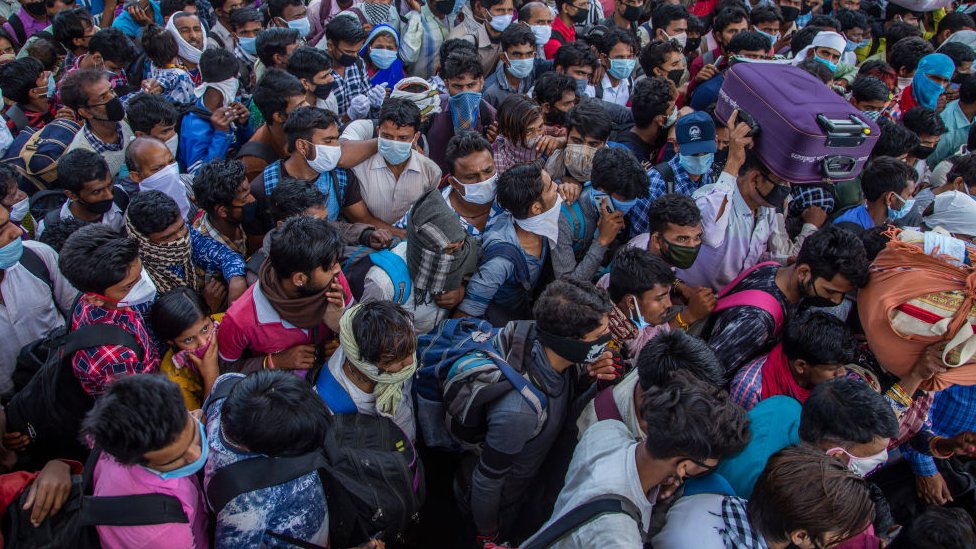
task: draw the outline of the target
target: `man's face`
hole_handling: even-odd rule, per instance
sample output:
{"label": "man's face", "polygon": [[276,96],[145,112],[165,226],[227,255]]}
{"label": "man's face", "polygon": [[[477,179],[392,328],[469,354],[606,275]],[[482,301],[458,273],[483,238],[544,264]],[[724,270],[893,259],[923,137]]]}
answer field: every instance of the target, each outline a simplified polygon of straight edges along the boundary
{"label": "man's face", "polygon": [[462,184],[475,184],[486,180],[493,176],[496,172],[495,162],[490,150],[483,150],[455,159],[453,166],[453,179]]}
{"label": "man's face", "polygon": [[848,10],[855,11],[859,10],[861,2],[860,0],[838,0],[837,5],[839,9],[844,9]]}
{"label": "man's face", "polygon": [[148,135],[166,143],[165,142],[176,135],[175,124],[167,124],[159,123],[154,126]]}
{"label": "man's face", "polygon": [[298,20],[306,17],[307,9],[304,4],[292,4],[284,7],[282,11],[282,19],[287,22],[289,21]]}
{"label": "man's face", "polygon": [[569,131],[567,135],[567,144],[585,145],[590,147],[599,149],[605,146],[607,142],[592,136],[584,136],[577,128],[573,127]]}
{"label": "man's face", "polygon": [[575,91],[564,91],[561,98],[550,107],[563,113],[567,113],[571,109],[578,104],[578,98]]}
{"label": "man's face", "polygon": [[302,94],[303,95],[294,96],[289,98],[284,113],[275,113],[272,115],[278,125],[284,124],[290,114],[296,109],[303,106],[307,106],[306,95]]}
{"label": "man's face", "polygon": [[791,361],[791,367],[793,371],[797,376],[802,386],[811,388],[830,380],[847,375],[847,370],[843,364],[818,364],[812,365],[802,360]]}
{"label": "man's face", "polygon": [[331,49],[330,54],[334,60],[339,60],[344,55],[355,57],[358,57],[358,53],[362,47],[364,42],[352,43],[343,41],[339,41],[334,45],[330,43],[327,47]]}
{"label": "man's face", "polygon": [[609,60],[618,59],[634,59],[634,52],[632,48],[629,44],[623,42],[619,42],[614,46],[612,47],[607,57]]}
{"label": "man's face", "polygon": [[853,27],[843,32],[847,39],[853,42],[860,42],[865,39],[865,29],[858,27]]}
{"label": "man's face", "polygon": [[10,185],[7,195],[0,197],[0,204],[9,211],[14,205],[27,198],[26,193],[19,188],[16,184]]}
{"label": "man's face", "polygon": [[675,245],[685,247],[697,247],[701,245],[703,232],[702,225],[699,223],[693,226],[689,226],[677,225],[673,223],[668,223],[666,229],[662,232],[655,232],[649,243],[649,250],[653,252],[657,252],[656,255],[661,256],[667,251],[669,245]]}
{"label": "man's face", "polygon": [[68,191],[68,196],[73,200],[78,200],[86,204],[91,204],[102,201],[114,199],[113,184],[111,174],[108,174],[104,180],[95,180],[84,183],[82,188],[77,195]]}
{"label": "man's face", "polygon": [[555,70],[558,72],[563,72],[576,80],[584,80],[589,81],[593,74],[594,70],[593,66],[583,65],[573,65],[566,68],[565,71],[560,71],[560,67]]}
{"label": "man's face", "polygon": [[237,9],[243,8],[245,4],[244,4],[243,0],[227,0],[223,8],[215,10],[222,22],[227,23],[230,13]]}
{"label": "man's face", "polygon": [[87,50],[91,38],[96,32],[91,22],[83,21],[82,26],[84,30],[84,37],[72,39],[72,43],[75,48]]}
{"label": "man's face", "polygon": [[488,17],[491,17],[505,15],[512,15],[514,12],[514,4],[512,0],[503,0],[502,2],[488,9]]}
{"label": "man's face", "polygon": [[534,44],[523,44],[510,46],[505,52],[507,59],[506,61],[516,60],[531,59],[535,56],[535,45]]}
{"label": "man's face", "polygon": [[458,77],[446,80],[447,89],[450,96],[453,96],[463,92],[471,91],[476,92],[481,92],[483,87],[484,81],[484,77],[475,77],[470,74],[463,74]]}
{"label": "man's face", "polygon": [[262,23],[255,21],[249,21],[237,28],[235,33],[238,38],[255,38],[263,29]]}
{"label": "man's face", "polygon": [[[671,287],[667,285],[658,284],[636,297],[635,300],[645,321],[654,326],[660,325],[664,323],[669,310],[672,304],[670,296]],[[633,301],[628,305],[633,306]]]}
{"label": "man's face", "polygon": [[688,22],[687,19],[676,19],[669,22],[667,26],[664,30],[669,38],[674,37],[678,35],[683,33],[687,33]]}
{"label": "man's face", "polygon": [[96,118],[104,120],[108,118],[107,110],[105,105],[116,96],[107,78],[105,78],[85,87],[85,94],[87,98],[85,106],[79,107],[79,113],[83,118],[88,119]]}
{"label": "man's face", "polygon": [[398,126],[391,121],[385,121],[378,126],[378,135],[383,139],[401,142],[411,142],[417,137],[418,133],[414,127],[410,126]]}
{"label": "man's face", "polygon": [[539,215],[551,209],[556,203],[558,194],[557,187],[547,172],[544,169],[541,173],[543,188],[543,192],[539,199],[531,206],[530,211],[531,216]]}
{"label": "man's face", "polygon": [[740,32],[747,30],[748,26],[748,21],[744,19],[740,21],[731,23],[716,37],[724,48],[728,45],[733,37]]}
{"label": "man's face", "polygon": [[337,146],[339,145],[339,139],[340,135],[337,125],[334,124],[326,129],[315,129],[312,134],[312,143],[316,145]]}
{"label": "man's face", "polygon": [[244,208],[257,201],[251,193],[249,183],[245,177],[241,182],[234,198],[229,206],[218,206],[218,214],[222,215],[226,220],[238,225],[243,222],[244,214]]}
{"label": "man's face", "polygon": [[921,29],[922,27],[921,20],[912,13],[907,13],[895,17],[895,20],[901,19],[904,22]]}
{"label": "man's face", "polygon": [[616,0],[616,12],[622,16],[628,7],[635,7],[639,8],[643,7],[643,2],[640,0]]}
{"label": "man's face", "polygon": [[20,228],[10,221],[9,216],[9,211],[5,208],[0,208],[0,247],[5,246],[15,240],[23,234]]}
{"label": "man's face", "polygon": [[819,47],[814,49],[814,54],[818,57],[825,60],[837,64],[840,60],[841,55],[839,51],[831,48],[823,47]]}
{"label": "man's face", "polygon": [[175,441],[160,449],[144,454],[144,466],[158,472],[172,471],[195,462],[202,456],[202,442],[199,424],[188,412],[186,416],[187,424]]}
{"label": "man's face", "polygon": [[743,58],[748,59],[760,60],[769,58],[769,51],[763,50],[740,50],[736,55]]}
{"label": "man's face", "polygon": [[158,244],[162,244],[176,241],[184,237],[188,231],[186,224],[183,219],[178,216],[176,220],[163,230],[146,235],[150,241]]}
{"label": "man's face", "polygon": [[183,39],[191,45],[198,49],[203,49],[204,32],[199,19],[196,15],[190,15],[177,18],[175,24],[178,32]]}
{"label": "man's face", "polygon": [[720,125],[716,125],[716,139],[717,149],[720,151],[727,149],[729,145],[730,137],[730,133],[728,128]]}
{"label": "man's face", "polygon": [[297,275],[300,279],[304,279],[298,287],[299,292],[305,296],[318,295],[326,291],[335,280],[340,271],[340,266],[338,262],[335,262],[327,269],[320,266],[315,268],[312,272],[306,275],[295,273],[293,277]]}
{"label": "man's face", "polygon": [[764,21],[760,22],[755,25],[755,29],[769,34],[776,34],[780,29],[780,25],[778,21],[774,20],[770,21]]}
{"label": "man's face", "polygon": [[553,17],[552,13],[549,9],[542,7],[537,7],[532,10],[529,18],[524,23],[530,26],[551,26],[553,21]]}
{"label": "man's face", "polygon": [[171,164],[175,161],[171,152],[163,143],[154,143],[142,146],[139,150],[136,159],[137,164],[140,168],[138,175],[140,180],[148,178]]}
{"label": "man's face", "polygon": [[836,305],[840,304],[843,300],[845,295],[855,289],[854,285],[850,282],[841,274],[835,274],[830,280],[820,277],[814,278],[808,266],[804,265],[800,265],[797,270],[801,286],[804,290],[804,297],[808,297],[813,298],[818,297],[828,300]]}
{"label": "man's face", "polygon": [[129,266],[126,274],[121,281],[105,289],[104,296],[108,301],[103,300],[103,304],[109,308],[114,308],[114,304],[125,299],[126,296],[141,278],[142,266],[142,261],[137,257]]}
{"label": "man's face", "polygon": [[51,20],[54,16],[63,11],[70,9],[74,9],[76,6],[76,0],[55,0],[52,5],[46,7],[46,13]]}
{"label": "man's face", "polygon": [[920,141],[920,145],[924,147],[930,147],[934,148],[937,147],[941,137],[941,135],[934,135],[925,133],[921,133],[919,137]]}
{"label": "man's face", "polygon": [[667,78],[669,71],[682,70],[685,68],[685,62],[684,57],[681,53],[674,51],[667,53],[664,64],[659,67],[655,67],[656,74],[660,77]]}
{"label": "man's face", "polygon": [[876,99],[868,99],[864,101],[857,101],[852,99],[852,104],[861,111],[870,112],[880,112],[887,105],[887,101]]}

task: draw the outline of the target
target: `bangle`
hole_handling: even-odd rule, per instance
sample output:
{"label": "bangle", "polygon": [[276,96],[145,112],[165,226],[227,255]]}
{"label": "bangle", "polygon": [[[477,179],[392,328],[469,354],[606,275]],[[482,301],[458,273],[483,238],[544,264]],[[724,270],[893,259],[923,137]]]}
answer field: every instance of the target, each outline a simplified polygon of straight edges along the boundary
{"label": "bangle", "polygon": [[680,311],[676,316],[675,319],[677,323],[679,328],[685,331],[689,330],[689,324],[682,319]]}
{"label": "bangle", "polygon": [[937,443],[944,439],[946,437],[938,436],[933,436],[930,442],[929,446],[931,455],[936,458],[943,459],[947,459],[953,457],[956,451],[952,451],[947,454],[942,453],[936,448]]}
{"label": "bangle", "polygon": [[272,353],[270,353],[266,355],[264,362],[264,368],[267,369],[275,369],[275,368],[272,357]]}

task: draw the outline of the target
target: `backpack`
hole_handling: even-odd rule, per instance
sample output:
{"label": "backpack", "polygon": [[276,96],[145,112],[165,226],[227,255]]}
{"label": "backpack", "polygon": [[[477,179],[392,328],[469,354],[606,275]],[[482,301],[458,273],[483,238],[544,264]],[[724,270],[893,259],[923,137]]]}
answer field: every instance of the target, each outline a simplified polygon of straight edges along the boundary
{"label": "backpack", "polygon": [[663,162],[654,166],[653,169],[659,173],[666,184],[666,193],[670,194],[674,193],[675,182],[676,178],[675,173],[669,162]]}
{"label": "backpack", "polygon": [[357,301],[361,300],[364,289],[366,276],[369,270],[374,266],[381,268],[389,277],[394,287],[394,294],[391,301],[400,305],[405,305],[412,292],[412,284],[410,274],[406,262],[390,249],[376,250],[360,245],[344,264],[342,270],[346,278],[353,296]]}
{"label": "backpack", "polygon": [[559,30],[553,29],[550,35],[551,39],[555,39],[561,46],[567,44],[567,39]]}
{"label": "backpack", "polygon": [[640,513],[632,502],[620,496],[608,495],[579,505],[530,538],[526,543],[522,544],[521,549],[545,549],[599,517],[606,514],[625,514],[635,521],[638,529],[644,535]]}
{"label": "backpack", "polygon": [[117,326],[109,324],[91,324],[70,331],[65,327],[56,328],[42,338],[27,345],[20,351],[13,376],[25,385],[16,393],[6,407],[7,431],[27,434],[31,439],[30,449],[31,458],[41,465],[54,458],[68,458],[83,459],[89,452],[77,441],[81,420],[94,404],[94,399],[86,393],[75,376],[71,362],[74,353],[80,350],[107,345],[125,346],[142,358],[144,350],[134,335]]}
{"label": "backpack", "polygon": [[[356,413],[331,415],[322,450],[294,457],[256,457],[237,462],[217,470],[207,486],[207,498],[216,515],[232,500],[240,494],[284,483],[314,471],[318,472],[328,506],[331,547],[352,547],[380,534],[387,542],[396,539],[416,521],[425,496],[424,472],[420,459],[411,441],[390,418]],[[209,398],[215,400],[225,398],[242,377],[224,379]],[[313,544],[279,533],[265,531],[267,535],[299,547],[317,547]],[[319,379],[328,371],[328,366],[322,366]]]}
{"label": "backpack", "polygon": [[743,279],[758,269],[770,265],[780,265],[776,262],[762,262],[744,271],[721,290],[717,295],[717,303],[712,312],[713,316],[720,312],[734,307],[749,306],[760,308],[770,314],[774,321],[774,334],[780,333],[784,323],[785,314],[782,306],[774,296],[764,291],[753,289],[730,293]]}
{"label": "backpack", "polygon": [[498,331],[485,320],[466,318],[444,320],[434,331],[420,337],[418,341],[418,368],[413,387],[419,404],[443,411],[438,418],[446,418],[445,429],[456,439],[466,444],[475,445],[484,441],[488,430],[488,410],[493,403],[514,389],[536,413],[536,424],[533,436],[541,431],[547,420],[547,397],[529,378],[529,374],[525,367],[525,361],[529,360],[535,335],[535,323],[531,321],[517,322],[511,347],[503,357],[494,343]]}
{"label": "backpack", "polygon": [[30,522],[31,509],[23,509],[29,490],[25,489],[8,508],[4,518],[4,538],[7,549],[57,549],[67,547],[79,549],[95,549],[101,546],[95,525],[114,526],[134,526],[189,522],[179,499],[171,495],[154,493],[119,496],[93,496],[93,470],[102,451],[95,448],[86,463],[83,475],[74,475],[68,499],[58,513],[51,515],[35,528]]}
{"label": "backpack", "polygon": [[71,120],[58,118],[50,122],[38,131],[30,132],[26,130],[21,132],[7,150],[4,161],[10,164],[26,182],[30,183],[38,190],[46,190],[57,181],[57,169],[59,160],[68,148],[81,128],[79,124]]}
{"label": "backpack", "polygon": [[594,399],[594,409],[598,421],[601,421],[610,419],[619,421],[623,421],[622,415],[618,407],[614,398],[613,391],[614,387],[610,386],[600,390],[596,395]]}
{"label": "backpack", "polygon": [[[38,215],[34,219],[44,220],[45,228],[57,222],[61,219],[61,208],[67,200],[67,196],[63,190],[55,189],[40,191],[31,197],[31,211],[32,215]],[[129,204],[129,196],[121,186],[115,185],[113,189],[113,202],[117,206],[124,212]]]}
{"label": "backpack", "polygon": [[587,232],[586,221],[581,208],[579,200],[575,200],[572,205],[568,205],[564,202],[561,206],[561,214],[570,221],[572,228],[572,248],[577,260],[578,261],[585,252],[584,246],[584,242]]}
{"label": "backpack", "polygon": [[25,129],[29,127],[29,121],[19,104],[13,104],[8,108],[3,116],[15,124],[12,133],[15,136]]}
{"label": "backpack", "polygon": [[23,22],[17,13],[13,13],[7,21],[14,32],[15,37],[19,46],[23,47],[26,43],[28,36]]}

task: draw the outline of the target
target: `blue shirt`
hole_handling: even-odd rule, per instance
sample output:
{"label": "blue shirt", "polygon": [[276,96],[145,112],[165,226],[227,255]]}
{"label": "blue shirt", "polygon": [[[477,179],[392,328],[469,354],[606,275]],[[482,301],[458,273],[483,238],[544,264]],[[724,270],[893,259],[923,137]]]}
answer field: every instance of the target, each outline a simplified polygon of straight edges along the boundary
{"label": "blue shirt", "polygon": [[[141,37],[143,27],[133,20],[131,16],[124,8],[115,18],[111,26],[117,28],[131,38],[137,38]],[[155,24],[159,26],[164,26],[163,18],[160,10],[159,3],[155,0],[150,0],[149,5],[152,10]]]}
{"label": "blue shirt", "polygon": [[[628,214],[627,219],[631,228],[631,236],[635,236],[649,232],[648,212],[652,203],[658,198],[667,193],[667,183],[663,176],[656,169],[652,169],[648,172],[649,182],[649,195],[644,198],[638,198],[636,203]],[[674,174],[673,193],[691,196],[700,188],[714,182],[710,172],[705,174],[697,181],[691,179],[688,173],[681,165],[679,156],[675,155],[668,163]]]}
{"label": "blue shirt", "polygon": [[869,229],[875,226],[875,223],[868,213],[866,205],[862,204],[847,211],[835,219],[832,224],[836,224],[846,222],[854,223],[865,229]]}
{"label": "blue shirt", "polygon": [[[215,131],[208,118],[203,118],[191,111],[183,117],[179,133],[179,144],[177,158],[182,172],[194,174],[205,164],[211,160],[226,157],[232,144],[244,144],[250,136],[250,130],[245,126],[238,127],[235,135],[234,124],[229,131]],[[202,98],[196,101],[197,106],[205,109]]]}
{"label": "blue shirt", "polygon": [[[936,395],[926,423],[926,428],[930,425],[933,433],[938,436],[949,437],[957,435],[963,432],[976,430],[976,386],[954,385],[940,392]],[[921,453],[910,448],[906,448],[907,444],[902,447],[903,455],[910,465],[914,474],[922,476],[934,476],[938,471],[931,455]]]}
{"label": "blue shirt", "polygon": [[[192,263],[204,272],[210,274],[221,274],[225,281],[236,276],[244,276],[246,271],[243,257],[226,246],[209,237],[205,236],[193,227],[189,227],[191,246]],[[186,274],[182,265],[168,267],[176,274],[185,279]]]}

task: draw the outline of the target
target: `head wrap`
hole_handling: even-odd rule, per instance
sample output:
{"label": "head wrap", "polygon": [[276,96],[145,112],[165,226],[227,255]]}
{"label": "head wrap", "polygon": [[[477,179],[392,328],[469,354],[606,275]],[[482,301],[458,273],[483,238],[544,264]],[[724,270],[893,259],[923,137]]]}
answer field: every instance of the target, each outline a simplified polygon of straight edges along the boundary
{"label": "head wrap", "polygon": [[847,42],[846,38],[840,34],[830,31],[824,31],[815,35],[812,43],[808,46],[802,49],[795,57],[793,61],[793,65],[798,65],[807,58],[808,55],[812,55],[815,48],[824,47],[835,50],[839,53],[844,53]]}
{"label": "head wrap", "polygon": [[[460,288],[464,277],[477,269],[480,256],[480,245],[461,225],[457,213],[452,210],[437,188],[428,192],[415,203],[409,214],[407,226],[407,265],[412,279],[415,302],[421,304],[429,301],[431,293],[450,291]],[[444,249],[449,245],[460,241],[464,243],[452,254],[445,253]]]}
{"label": "head wrap", "polygon": [[[133,239],[139,245],[139,255],[143,263],[144,268],[156,286],[160,294],[177,287],[185,285],[194,290],[198,291],[202,288],[192,261],[192,250],[189,231],[181,238],[174,241],[163,243],[155,243],[135,228],[127,211],[125,218],[125,225],[129,238]],[[181,267],[185,275],[181,277],[174,272],[173,267]]]}
{"label": "head wrap", "polygon": [[[385,23],[389,23],[398,19],[399,15],[395,8],[392,4],[387,4],[376,2],[371,2],[367,1],[354,6],[359,9],[363,16],[370,25],[379,25]],[[370,41],[368,38],[367,43]]]}
{"label": "head wrap", "polygon": [[339,340],[346,359],[360,372],[376,384],[373,393],[376,399],[376,408],[378,414],[389,417],[393,417],[402,399],[403,385],[405,381],[411,378],[416,370],[417,365],[415,352],[411,364],[395,373],[383,371],[376,365],[363,360],[358,344],[355,339],[352,325],[363,304],[356,304],[346,310],[340,319]]}
{"label": "head wrap", "polygon": [[[368,35],[359,53],[362,56],[366,55],[366,50],[377,37],[382,34],[390,34],[394,39],[398,49],[400,46],[400,42],[399,35],[393,27],[385,23],[381,23],[374,26]],[[367,4],[361,4],[362,6]]]}
{"label": "head wrap", "polygon": [[208,36],[205,28],[201,25],[201,31],[203,34],[203,43],[202,48],[198,49],[194,46],[188,43],[180,34],[175,25],[175,21],[178,17],[196,15],[188,12],[177,12],[171,16],[165,28],[173,35],[178,45],[178,56],[194,64],[198,64],[203,51],[208,48]]}
{"label": "head wrap", "polygon": [[940,227],[953,234],[963,235],[971,237],[976,236],[976,200],[967,194],[957,191],[949,191],[944,193],[937,195],[933,203],[933,214],[923,217],[924,224],[932,228]]}
{"label": "head wrap", "polygon": [[[438,89],[425,79],[417,77],[404,78],[397,82],[391,94],[391,98],[404,98],[413,102],[420,110],[422,116],[432,115],[441,112],[441,101]],[[405,91],[406,88],[413,88],[423,86],[425,90],[421,92]]]}
{"label": "head wrap", "polygon": [[951,58],[946,55],[937,53],[924,56],[920,61],[912,79],[912,95],[920,105],[932,109],[936,109],[939,96],[945,91],[943,86],[931,80],[928,75],[940,76],[948,80],[952,77],[955,67]]}
{"label": "head wrap", "polygon": [[932,171],[929,178],[929,186],[933,188],[938,188],[948,183],[947,177],[953,166],[953,162],[947,159],[940,162]]}

